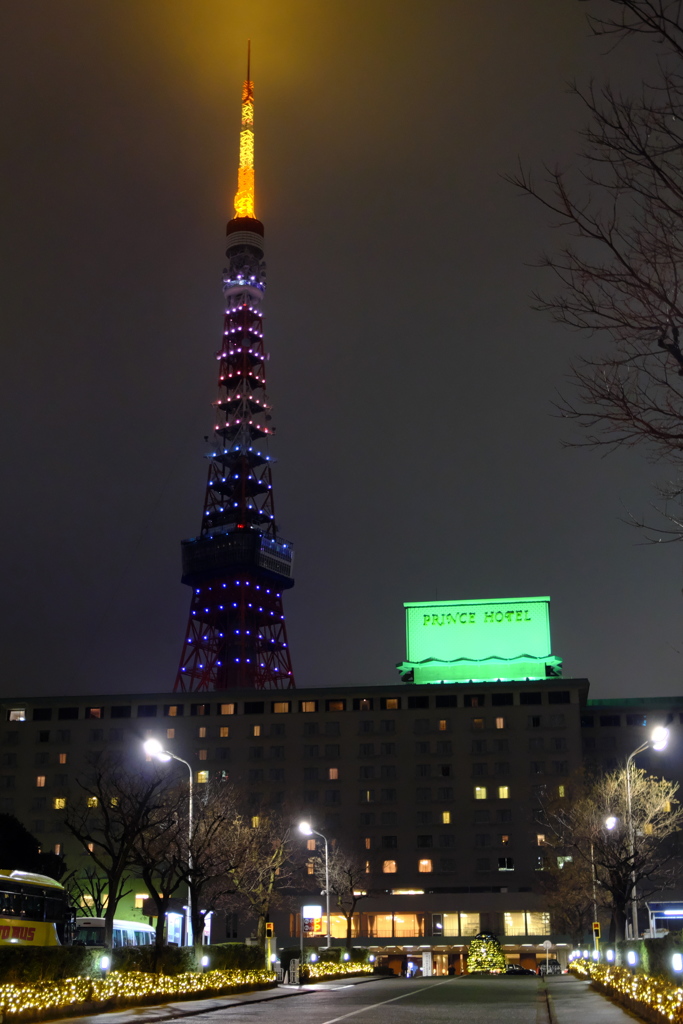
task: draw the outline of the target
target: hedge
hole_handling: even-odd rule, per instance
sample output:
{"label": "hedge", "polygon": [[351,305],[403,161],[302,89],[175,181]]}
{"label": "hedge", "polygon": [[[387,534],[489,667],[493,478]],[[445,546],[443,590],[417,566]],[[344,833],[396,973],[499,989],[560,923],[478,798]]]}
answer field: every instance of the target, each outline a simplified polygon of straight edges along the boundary
{"label": "hedge", "polygon": [[[0,977],[4,983],[20,983],[64,980],[80,976],[91,978],[100,977],[99,961],[107,951],[101,947],[57,946],[52,947],[0,946]],[[124,973],[134,971],[175,976],[196,970],[194,948],[166,946],[159,950],[153,946],[116,948],[111,952],[112,970]],[[212,970],[258,970],[264,967],[264,953],[260,948],[239,943],[223,943],[204,947]]]}

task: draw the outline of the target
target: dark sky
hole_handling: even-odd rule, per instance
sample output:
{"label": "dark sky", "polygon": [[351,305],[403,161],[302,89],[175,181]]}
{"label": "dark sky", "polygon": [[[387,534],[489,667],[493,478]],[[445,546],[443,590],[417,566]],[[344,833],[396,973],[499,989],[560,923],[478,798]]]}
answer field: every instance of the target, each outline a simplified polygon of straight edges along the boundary
{"label": "dark sky", "polygon": [[296,543],[297,586],[285,600],[298,685],[391,682],[404,652],[403,601],[550,594],[554,652],[565,658],[565,674],[590,677],[593,697],[681,693],[681,553],[676,546],[650,547],[623,518],[648,512],[652,480],[665,474],[635,453],[607,457],[560,446],[573,431],[553,416],[552,400],[583,342],[529,310],[540,272],[529,266],[550,238],[541,212],[501,180],[517,165],[571,160],[582,113],[565,89],[569,78],[634,73],[634,53],[625,47],[606,59],[585,28],[586,3],[540,0],[192,0],[6,0],[0,11],[2,325],[1,690],[5,695],[171,690],[189,609],[189,592],[179,581],[179,540],[199,532],[206,469],[203,436],[210,432],[221,326],[224,231],[236,183],[239,107],[247,38],[251,36],[256,97],[257,212],[267,227],[269,388],[277,427],[276,504],[281,533]]}

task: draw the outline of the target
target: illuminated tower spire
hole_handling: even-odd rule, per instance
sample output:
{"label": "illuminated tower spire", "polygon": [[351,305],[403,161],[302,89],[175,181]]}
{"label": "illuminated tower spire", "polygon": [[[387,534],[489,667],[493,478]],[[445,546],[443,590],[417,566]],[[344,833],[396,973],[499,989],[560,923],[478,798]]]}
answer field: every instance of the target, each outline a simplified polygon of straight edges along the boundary
{"label": "illuminated tower spire", "polygon": [[248,44],[247,76],[243,85],[238,178],[238,184],[234,202],[236,218],[246,217],[255,219],[255,186],[254,159],[254,96],[253,83],[250,77],[250,40]]}
{"label": "illuminated tower spire", "polygon": [[257,688],[288,688],[294,683],[282,605],[282,591],[292,587],[293,546],[279,537],[275,520],[271,470],[273,459],[267,448],[273,432],[271,410],[266,394],[262,301],[265,288],[264,229],[254,212],[254,166],[253,89],[248,55],[247,78],[243,86],[239,169],[234,218],[227,224],[227,267],[224,272],[225,317],[221,350],[217,354],[219,366],[214,433],[209,459],[208,481],[200,535],[182,542],[183,581],[193,589],[189,621],[174,689],[186,691],[222,690],[234,687]]}

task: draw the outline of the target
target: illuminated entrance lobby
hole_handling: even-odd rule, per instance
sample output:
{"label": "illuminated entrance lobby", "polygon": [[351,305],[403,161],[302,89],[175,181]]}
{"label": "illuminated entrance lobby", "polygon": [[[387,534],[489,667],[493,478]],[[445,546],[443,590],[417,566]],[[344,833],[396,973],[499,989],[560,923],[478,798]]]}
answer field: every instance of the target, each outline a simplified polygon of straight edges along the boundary
{"label": "illuminated entrance lobby", "polygon": [[562,661],[551,653],[549,614],[549,596],[490,600],[415,602],[406,602],[406,660],[397,665],[402,681],[420,684],[541,680],[562,677]]}

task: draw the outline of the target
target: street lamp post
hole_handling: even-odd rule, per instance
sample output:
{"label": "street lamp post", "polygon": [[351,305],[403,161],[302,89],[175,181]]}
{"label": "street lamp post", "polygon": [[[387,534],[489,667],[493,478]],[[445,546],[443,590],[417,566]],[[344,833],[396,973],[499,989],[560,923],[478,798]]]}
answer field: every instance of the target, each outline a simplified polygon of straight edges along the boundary
{"label": "street lamp post", "polygon": [[193,771],[191,765],[186,761],[164,748],[158,739],[148,738],[143,745],[146,754],[161,762],[166,762],[173,760],[183,764],[187,767],[189,775],[188,831],[188,883],[186,929],[187,944],[192,947],[194,940],[192,918],[192,896],[191,887],[193,863],[192,858],[193,818]]}
{"label": "street lamp post", "polygon": [[629,853],[631,864],[631,924],[632,938],[637,938],[638,929],[635,856],[635,834],[632,811],[632,796],[631,769],[635,756],[642,752],[650,747],[658,752],[666,748],[669,736],[669,730],[663,726],[658,726],[653,730],[650,738],[642,744],[628,756],[626,764],[626,784],[627,802]]}
{"label": "street lamp post", "polygon": [[[325,859],[325,886],[326,906],[327,928],[327,949],[331,949],[330,898],[328,844],[327,838],[321,833],[313,830],[308,822],[301,822],[299,825],[299,830],[304,836],[317,835],[324,841]],[[302,919],[302,932],[303,930],[303,917]]]}

